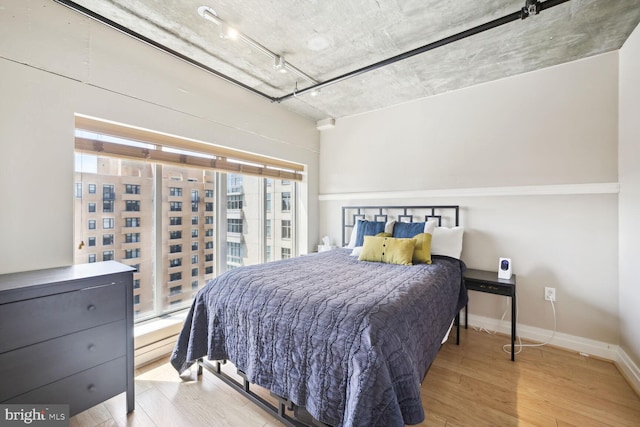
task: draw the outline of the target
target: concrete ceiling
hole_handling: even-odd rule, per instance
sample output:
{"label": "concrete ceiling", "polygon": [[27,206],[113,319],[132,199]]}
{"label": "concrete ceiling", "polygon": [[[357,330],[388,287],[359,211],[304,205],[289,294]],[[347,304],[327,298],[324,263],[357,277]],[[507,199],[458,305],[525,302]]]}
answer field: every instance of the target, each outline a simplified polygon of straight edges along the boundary
{"label": "concrete ceiling", "polygon": [[[182,0],[74,0],[77,4],[115,22],[272,98],[280,98],[312,85],[291,71],[283,75],[274,69],[272,59],[240,40],[220,39],[220,26],[204,19],[197,12],[202,5],[214,9],[218,17],[276,54],[320,83],[518,11],[526,4],[524,0]],[[305,93],[280,101],[284,107],[315,120],[344,117],[361,113],[618,49],[640,21],[640,0],[570,0],[522,20],[518,20],[465,39],[322,88],[318,97]]]}

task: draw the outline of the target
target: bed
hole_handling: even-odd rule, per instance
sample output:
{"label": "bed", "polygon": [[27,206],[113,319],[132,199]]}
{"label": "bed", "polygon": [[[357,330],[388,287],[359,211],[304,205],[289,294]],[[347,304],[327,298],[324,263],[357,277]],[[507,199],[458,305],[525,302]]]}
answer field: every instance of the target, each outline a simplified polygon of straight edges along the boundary
{"label": "bed", "polygon": [[[462,278],[464,263],[455,257],[432,254],[430,264],[404,265],[365,261],[351,248],[340,248],[320,253],[230,270],[209,282],[197,295],[188,314],[171,358],[171,363],[178,372],[183,372],[195,363],[220,375],[220,361],[232,361],[245,381],[239,388],[248,393],[250,383],[262,386],[278,397],[280,404],[273,409],[287,425],[305,425],[288,415],[286,409],[310,415],[310,424],[336,426],[400,426],[419,423],[425,418],[420,395],[420,385],[460,309],[466,305],[467,297]],[[373,209],[372,222],[389,222],[389,212],[402,209],[395,217],[397,222],[418,222],[436,218],[440,225],[443,218],[439,211],[454,209],[455,225],[458,221],[458,207],[343,207],[343,244],[359,223],[362,233],[369,210]],[[264,407],[264,400],[254,395],[252,400]],[[414,216],[419,209],[428,209],[423,217]],[[373,237],[366,237],[365,249]],[[404,240],[391,237],[386,242]]]}

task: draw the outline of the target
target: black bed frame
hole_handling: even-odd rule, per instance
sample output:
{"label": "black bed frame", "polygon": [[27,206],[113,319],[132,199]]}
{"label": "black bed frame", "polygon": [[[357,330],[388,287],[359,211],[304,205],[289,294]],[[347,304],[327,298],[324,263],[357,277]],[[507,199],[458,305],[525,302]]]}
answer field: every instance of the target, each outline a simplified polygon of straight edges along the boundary
{"label": "black bed frame", "polygon": [[[436,219],[439,225],[459,226],[459,206],[451,205],[431,205],[427,206],[342,206],[342,247],[347,245],[346,237],[353,228],[358,219],[366,219],[374,221],[382,221],[395,220],[401,222],[418,222]],[[282,397],[271,393],[278,403],[274,405],[250,389],[251,384],[244,373],[237,369],[237,373],[243,381],[239,381],[222,371],[221,366],[227,361],[210,361],[198,358],[197,365],[197,376],[203,375],[203,368],[207,370],[264,410],[289,427],[330,427],[325,424],[314,419],[305,409]],[[455,319],[456,331],[456,344],[459,345],[460,335],[460,321],[458,312]],[[293,411],[294,417],[289,415]]]}

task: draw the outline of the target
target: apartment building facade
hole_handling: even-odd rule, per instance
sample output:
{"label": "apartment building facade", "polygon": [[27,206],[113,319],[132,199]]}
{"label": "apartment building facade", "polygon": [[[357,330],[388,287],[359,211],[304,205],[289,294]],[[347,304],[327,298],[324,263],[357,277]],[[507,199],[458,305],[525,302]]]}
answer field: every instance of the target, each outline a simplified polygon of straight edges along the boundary
{"label": "apartment building facade", "polygon": [[[74,258],[75,264],[115,260],[134,267],[134,311],[138,321],[187,307],[198,290],[218,274],[232,268],[290,257],[296,254],[294,243],[296,182],[221,172],[205,169],[155,164],[146,162],[78,153],[76,158],[74,223],[77,245]],[[218,249],[223,256],[217,256]]]}

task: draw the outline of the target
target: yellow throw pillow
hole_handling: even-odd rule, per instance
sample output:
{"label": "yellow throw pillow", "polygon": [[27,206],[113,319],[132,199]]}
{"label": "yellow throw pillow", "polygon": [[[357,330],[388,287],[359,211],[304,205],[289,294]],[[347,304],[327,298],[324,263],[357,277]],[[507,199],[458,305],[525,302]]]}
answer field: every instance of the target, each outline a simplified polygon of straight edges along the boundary
{"label": "yellow throw pillow", "polygon": [[391,264],[412,265],[412,258],[416,245],[417,239],[383,237],[381,236],[365,236],[362,250],[359,256],[359,260],[364,261],[382,262]]}
{"label": "yellow throw pillow", "polygon": [[412,259],[413,264],[418,264],[423,263],[430,264],[432,263],[431,254],[431,245],[432,235],[428,233],[421,233],[414,236],[414,239],[416,239],[416,244]]}

